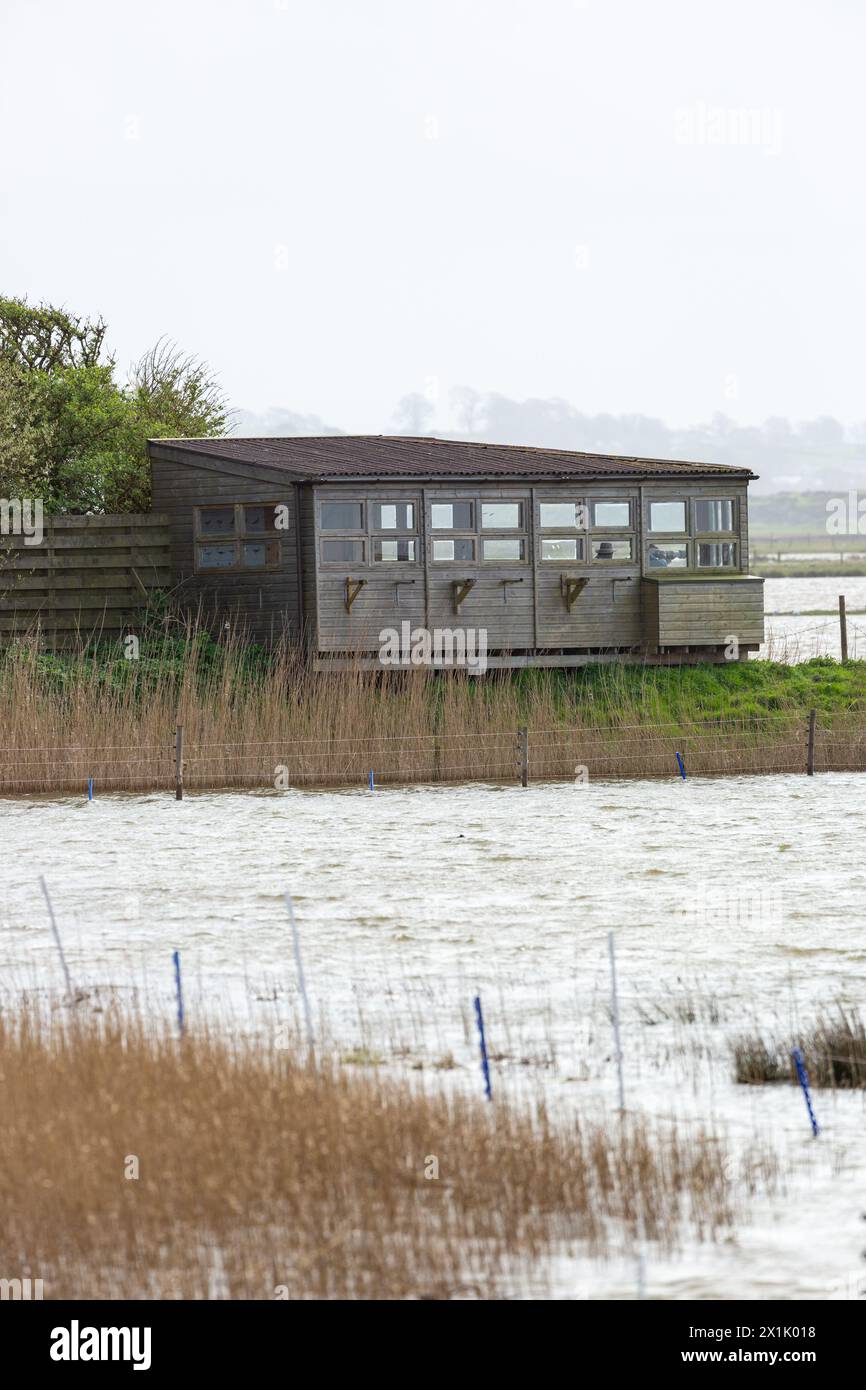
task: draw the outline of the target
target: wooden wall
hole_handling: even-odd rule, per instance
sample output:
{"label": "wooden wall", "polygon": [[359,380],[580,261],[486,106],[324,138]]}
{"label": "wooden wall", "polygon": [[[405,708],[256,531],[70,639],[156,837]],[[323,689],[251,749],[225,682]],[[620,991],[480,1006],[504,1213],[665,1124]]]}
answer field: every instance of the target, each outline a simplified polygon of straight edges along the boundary
{"label": "wooden wall", "polygon": [[763,600],[763,579],[743,576],[729,579],[704,579],[696,576],[679,578],[645,578],[643,582],[646,640],[652,645],[668,646],[725,645],[734,636],[741,645],[760,645],[764,639]]}
{"label": "wooden wall", "polygon": [[7,643],[38,625],[47,645],[60,647],[74,644],[78,635],[112,638],[134,625],[149,589],[170,587],[171,575],[167,517],[155,513],[113,516],[64,516],[44,519],[44,538],[39,545],[26,544],[23,536],[0,536],[0,642]]}
{"label": "wooden wall", "polygon": [[[197,456],[194,464],[179,452],[164,446],[151,446],[154,506],[168,516],[175,602],[192,614],[200,614],[204,623],[215,628],[230,622],[251,639],[271,643],[284,633],[293,641],[300,640],[301,604],[296,535],[298,497],[295,485],[284,481],[275,470],[228,463]],[[278,571],[196,573],[194,559],[193,507],[213,504],[256,501],[283,503],[290,508],[290,527],[278,537],[282,553]]]}

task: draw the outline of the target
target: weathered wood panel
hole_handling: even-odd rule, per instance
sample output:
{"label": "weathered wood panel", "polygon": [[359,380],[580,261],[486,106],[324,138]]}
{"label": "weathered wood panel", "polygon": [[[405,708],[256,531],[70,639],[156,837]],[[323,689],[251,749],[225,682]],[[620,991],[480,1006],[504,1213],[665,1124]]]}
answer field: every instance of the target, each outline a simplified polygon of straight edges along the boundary
{"label": "weathered wood panel", "polygon": [[[275,476],[273,470],[264,470],[199,458],[193,465],[179,450],[151,447],[154,504],[169,520],[174,602],[212,627],[234,626],[252,640],[271,643],[285,635],[296,643],[300,637],[301,603],[296,532],[297,518],[297,487]],[[258,502],[283,503],[289,508],[290,528],[274,537],[280,545],[279,568],[256,571],[197,572],[195,564],[194,507],[216,504]]]}
{"label": "weathered wood panel", "polygon": [[168,517],[156,513],[90,517],[45,517],[43,538],[38,545],[27,544],[21,536],[0,536],[0,641],[10,641],[38,627],[46,646],[66,645],[77,636],[113,638],[134,628],[149,591],[171,584]]}
{"label": "weathered wood panel", "polygon": [[644,579],[646,640],[651,644],[663,646],[724,645],[734,636],[742,644],[761,643],[764,637],[763,606],[763,579],[748,577],[712,578]]}

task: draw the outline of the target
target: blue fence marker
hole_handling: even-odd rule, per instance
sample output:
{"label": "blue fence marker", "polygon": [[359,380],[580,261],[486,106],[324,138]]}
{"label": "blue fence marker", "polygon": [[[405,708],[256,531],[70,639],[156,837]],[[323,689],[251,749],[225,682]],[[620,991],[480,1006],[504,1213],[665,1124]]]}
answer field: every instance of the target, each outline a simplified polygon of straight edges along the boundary
{"label": "blue fence marker", "polygon": [[179,950],[174,950],[173,956],[177,1001],[177,1014],[179,1031],[181,1038],[184,1036],[185,1028],[184,1011],[181,978]]}
{"label": "blue fence marker", "polygon": [[799,1081],[804,1095],[814,1138],[819,1136],[819,1127],[813,1109],[810,1093],[807,1073],[800,1048],[793,1048],[791,1054],[795,1064]]}
{"label": "blue fence marker", "polygon": [[93,778],[89,776],[88,783],[88,800],[92,801],[93,797]]}
{"label": "blue fence marker", "polygon": [[375,790],[374,775],[374,770],[371,769],[369,773],[369,786],[370,790]]}
{"label": "blue fence marker", "polygon": [[686,772],[681,754],[677,750],[676,757],[681,775],[683,780],[686,780]]}
{"label": "blue fence marker", "polygon": [[486,1044],[483,1017],[480,996],[475,996],[474,1005],[479,1033],[482,1071],[485,1085],[485,1094],[488,1100],[492,1099],[489,1065]]}

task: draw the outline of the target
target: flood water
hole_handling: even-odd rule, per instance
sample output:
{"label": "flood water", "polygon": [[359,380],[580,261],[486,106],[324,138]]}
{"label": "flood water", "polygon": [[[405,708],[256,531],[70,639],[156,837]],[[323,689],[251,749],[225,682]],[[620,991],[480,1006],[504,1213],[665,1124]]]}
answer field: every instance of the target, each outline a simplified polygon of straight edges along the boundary
{"label": "flood water", "polygon": [[838,607],[839,594],[845,594],[848,617],[848,651],[851,658],[866,659],[866,577],[811,577],[796,579],[765,579],[764,590],[766,641],[758,656],[793,664],[819,656],[841,657],[841,641]]}
{"label": "flood water", "polygon": [[[794,1086],[742,1087],[732,1083],[731,1039],[756,1027],[786,1036],[841,996],[862,1006],[866,976],[866,798],[862,774],[705,780],[391,789],[380,791],[197,794],[178,803],[169,795],[1,802],[5,848],[0,963],[3,993],[64,986],[38,877],[46,876],[74,985],[134,990],[148,1011],[173,1018],[172,950],[180,950],[189,1019],[219,1014],[230,1027],[267,1033],[301,1026],[302,1013],[284,893],[293,894],[316,1036],[354,1065],[380,1065],[417,1082],[461,1086],[483,1098],[471,1001],[481,994],[493,1064],[493,1092],[528,1101],[542,1093],[559,1115],[611,1115],[618,1094],[611,1027],[608,931],[615,931],[622,1021],[626,1107],[649,1116],[716,1125],[737,1154],[768,1144],[783,1162],[785,1192],[757,1196],[730,1240],[685,1247],[671,1259],[646,1251],[647,1296],[670,1298],[856,1298],[862,1289],[866,1166],[863,1093],[815,1093],[822,1137],[812,1140],[802,1095]],[[632,1297],[636,1274],[631,1256],[605,1262],[562,1258],[550,1274],[561,1297]]]}

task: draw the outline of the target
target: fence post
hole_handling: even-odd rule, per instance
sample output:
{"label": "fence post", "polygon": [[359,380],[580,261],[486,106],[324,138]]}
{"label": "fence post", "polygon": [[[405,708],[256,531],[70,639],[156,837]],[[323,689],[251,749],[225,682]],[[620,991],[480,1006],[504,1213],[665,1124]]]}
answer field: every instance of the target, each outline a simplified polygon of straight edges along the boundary
{"label": "fence post", "polygon": [[527,787],[528,783],[528,728],[524,726],[518,727],[518,773],[522,787]]}
{"label": "fence post", "polygon": [[807,752],[807,774],[811,776],[814,775],[814,764],[815,734],[817,711],[812,708],[809,713],[808,739]]}
{"label": "fence post", "polygon": [[175,770],[176,792],[176,800],[182,800],[184,791],[183,782],[183,725],[178,723],[176,727],[175,746]]}
{"label": "fence post", "polygon": [[848,661],[847,621],[846,612],[846,601],[844,595],[839,595],[839,606],[840,631],[841,651],[841,659],[843,663]]}

